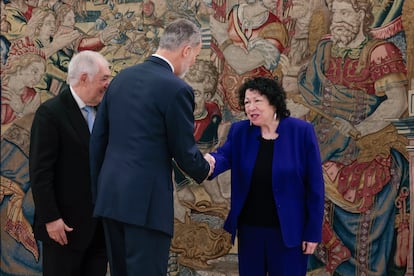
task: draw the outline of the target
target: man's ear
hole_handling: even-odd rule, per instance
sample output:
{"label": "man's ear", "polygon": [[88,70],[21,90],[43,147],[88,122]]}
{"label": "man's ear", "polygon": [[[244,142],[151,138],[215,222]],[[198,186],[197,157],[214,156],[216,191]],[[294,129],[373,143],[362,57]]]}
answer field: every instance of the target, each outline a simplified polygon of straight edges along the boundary
{"label": "man's ear", "polygon": [[191,54],[192,50],[192,47],[188,45],[187,45],[183,47],[183,51],[182,52],[184,57],[186,57]]}
{"label": "man's ear", "polygon": [[86,82],[88,78],[88,74],[86,73],[82,73],[80,77],[80,83],[85,83]]}

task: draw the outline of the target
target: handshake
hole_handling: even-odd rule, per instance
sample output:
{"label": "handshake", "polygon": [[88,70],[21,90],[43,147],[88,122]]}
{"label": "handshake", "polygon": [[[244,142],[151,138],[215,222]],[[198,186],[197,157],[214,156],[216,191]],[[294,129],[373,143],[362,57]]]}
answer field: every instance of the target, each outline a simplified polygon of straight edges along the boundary
{"label": "handshake", "polygon": [[211,176],[214,170],[215,166],[215,158],[211,155],[208,153],[204,154],[204,156],[205,160],[209,163],[210,167],[210,172],[209,170],[208,176]]}

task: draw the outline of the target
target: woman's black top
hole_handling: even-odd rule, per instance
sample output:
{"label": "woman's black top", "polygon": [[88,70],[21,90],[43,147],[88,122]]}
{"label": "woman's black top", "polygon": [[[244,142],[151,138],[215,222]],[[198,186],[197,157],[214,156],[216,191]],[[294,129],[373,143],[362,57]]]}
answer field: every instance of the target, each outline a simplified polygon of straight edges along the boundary
{"label": "woman's black top", "polygon": [[266,140],[260,137],[260,144],[255,166],[253,170],[250,188],[247,198],[239,218],[239,223],[255,226],[266,227],[279,227],[279,221],[276,209],[276,206],[272,188],[272,164],[275,140]]}

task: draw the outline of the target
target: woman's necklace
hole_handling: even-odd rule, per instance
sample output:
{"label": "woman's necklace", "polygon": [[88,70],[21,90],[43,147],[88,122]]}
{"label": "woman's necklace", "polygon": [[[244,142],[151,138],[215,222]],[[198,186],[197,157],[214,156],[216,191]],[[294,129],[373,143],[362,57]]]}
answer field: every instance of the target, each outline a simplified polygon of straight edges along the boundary
{"label": "woman's necklace", "polygon": [[277,129],[279,124],[279,120],[275,121],[275,126],[274,126],[268,129],[274,129],[274,131],[263,131],[263,129],[262,128],[261,134],[263,138],[263,139],[268,140],[274,140],[278,138],[279,134],[277,133]]}

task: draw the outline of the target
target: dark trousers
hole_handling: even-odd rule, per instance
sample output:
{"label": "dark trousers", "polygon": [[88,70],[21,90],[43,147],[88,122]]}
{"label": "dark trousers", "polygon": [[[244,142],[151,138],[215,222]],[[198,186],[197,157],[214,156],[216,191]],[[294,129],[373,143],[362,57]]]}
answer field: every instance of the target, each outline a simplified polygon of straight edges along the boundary
{"label": "dark trousers", "polygon": [[43,259],[42,264],[43,276],[105,276],[107,272],[108,260],[105,246],[105,242],[102,227],[97,227],[97,231],[101,231],[101,233],[96,234],[88,247],[83,250],[78,250],[72,249],[66,246],[62,246],[57,243],[51,244],[43,243],[42,255]]}
{"label": "dark trousers", "polygon": [[281,234],[280,228],[268,228],[244,225],[240,225],[238,229],[238,246],[239,276],[266,276],[305,276],[306,274],[308,256],[302,253],[301,245],[293,248],[288,248],[284,245]]}
{"label": "dark trousers", "polygon": [[136,276],[140,275],[157,276],[163,276],[167,275],[169,251],[171,241],[171,237],[165,233],[158,231],[134,225],[124,223],[110,219],[103,219],[104,228],[109,260],[111,276]]}

